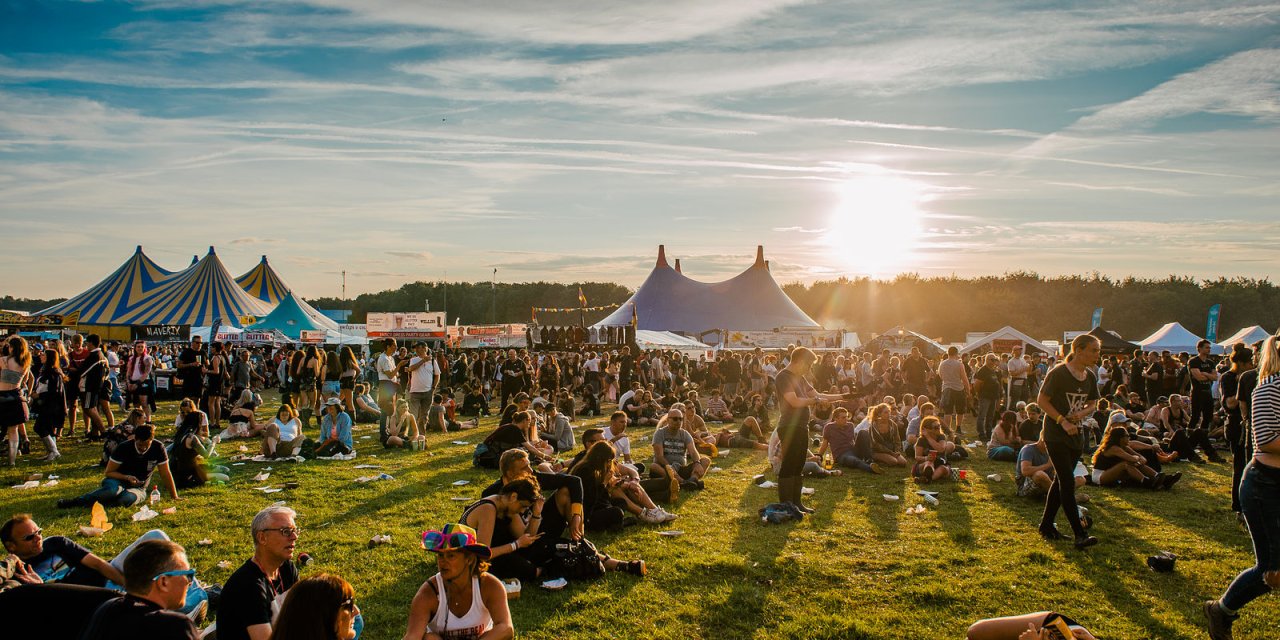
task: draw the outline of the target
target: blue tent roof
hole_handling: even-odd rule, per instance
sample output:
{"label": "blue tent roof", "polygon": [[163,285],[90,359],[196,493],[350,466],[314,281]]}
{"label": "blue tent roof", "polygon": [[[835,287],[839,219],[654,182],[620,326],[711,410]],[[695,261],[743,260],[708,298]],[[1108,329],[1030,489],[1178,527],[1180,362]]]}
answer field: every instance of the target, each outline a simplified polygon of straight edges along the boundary
{"label": "blue tent roof", "polygon": [[180,272],[175,273],[161,267],[144,254],[139,244],[131,258],[105,279],[84,292],[61,303],[40,311],[38,315],[56,314],[65,316],[79,311],[79,324],[122,324],[120,319],[143,302],[152,290],[178,276]]}
{"label": "blue tent roof", "polygon": [[314,331],[337,330],[336,324],[326,318],[292,293],[288,291],[285,296],[271,313],[260,319],[250,328],[255,331],[278,330],[287,337],[294,340],[299,339],[303,330]]}
{"label": "blue tent roof", "polygon": [[819,326],[786,295],[772,277],[763,256],[763,247],[757,247],[756,263],[738,275],[722,282],[706,283],[693,280],[667,265],[664,246],[660,246],[655,267],[633,296],[616,311],[595,326],[614,326],[631,324],[633,309],[640,330],[671,331],[693,334],[712,329],[748,331],[770,330],[782,327],[815,327]]}

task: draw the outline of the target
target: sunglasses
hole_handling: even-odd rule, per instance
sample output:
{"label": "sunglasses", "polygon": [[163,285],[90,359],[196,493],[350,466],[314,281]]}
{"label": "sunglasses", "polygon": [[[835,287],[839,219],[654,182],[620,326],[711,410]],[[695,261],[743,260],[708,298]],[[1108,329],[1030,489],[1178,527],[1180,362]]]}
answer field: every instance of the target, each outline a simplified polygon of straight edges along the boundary
{"label": "sunglasses", "polygon": [[684,419],[680,417],[672,417],[667,419],[670,420],[668,421],[678,423],[683,422]]}
{"label": "sunglasses", "polygon": [[462,548],[466,546],[476,544],[474,536],[467,532],[458,532],[447,535],[440,531],[428,531],[424,532],[422,540],[424,548],[431,550],[456,549]]}
{"label": "sunglasses", "polygon": [[30,542],[34,540],[34,539],[42,534],[42,529],[37,528],[34,532],[23,537],[22,540],[26,542]]}
{"label": "sunglasses", "polygon": [[355,608],[356,604],[356,600],[354,598],[350,598],[343,601],[339,604],[339,607],[349,612],[353,612]]}
{"label": "sunglasses", "polygon": [[197,574],[196,570],[192,569],[185,570],[175,570],[163,572],[153,577],[152,582],[156,581],[162,577],[170,576],[171,577],[176,577],[180,576],[185,577],[190,580]]}
{"label": "sunglasses", "polygon": [[260,531],[274,531],[279,532],[281,536],[288,537],[300,535],[303,529],[299,527],[280,527],[276,528],[263,529]]}

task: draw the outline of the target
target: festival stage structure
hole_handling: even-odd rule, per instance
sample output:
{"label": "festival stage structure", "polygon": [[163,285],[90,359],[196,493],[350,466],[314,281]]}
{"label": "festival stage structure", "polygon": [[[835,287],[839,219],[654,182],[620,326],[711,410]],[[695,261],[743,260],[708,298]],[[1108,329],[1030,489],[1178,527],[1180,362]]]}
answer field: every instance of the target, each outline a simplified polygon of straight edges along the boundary
{"label": "festival stage structure", "polygon": [[785,328],[811,330],[821,330],[820,326],[790,299],[773,278],[764,257],[762,246],[758,246],[755,262],[743,272],[727,280],[711,283],[696,281],[670,266],[667,261],[664,246],[660,245],[655,267],[634,294],[613,313],[593,326],[601,327],[635,325],[637,330],[670,331],[695,337],[711,331],[772,331]]}

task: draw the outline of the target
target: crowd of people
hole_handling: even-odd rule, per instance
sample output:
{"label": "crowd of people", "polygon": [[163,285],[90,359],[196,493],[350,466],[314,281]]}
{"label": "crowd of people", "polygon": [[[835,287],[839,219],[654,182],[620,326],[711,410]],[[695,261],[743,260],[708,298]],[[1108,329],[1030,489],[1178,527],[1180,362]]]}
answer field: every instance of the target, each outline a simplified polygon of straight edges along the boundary
{"label": "crowd of people", "polygon": [[[425,435],[475,428],[480,417],[498,414],[498,425],[475,447],[474,463],[497,471],[497,479],[449,525],[423,534],[423,546],[437,555],[439,570],[413,597],[406,637],[510,637],[513,632],[502,580],[590,579],[609,571],[647,575],[645,560],[616,560],[590,542],[587,533],[670,522],[680,493],[702,490],[718,449],[759,450],[777,473],[778,501],[805,514],[802,477],[841,475],[843,469],[873,474],[902,473],[922,484],[955,480],[960,462],[982,450],[990,460],[1011,464],[1016,495],[1046,502],[1039,533],[1049,540],[1065,538],[1054,522],[1062,511],[1078,549],[1097,544],[1078,506],[1083,485],[1169,490],[1183,477],[1170,464],[1219,462],[1229,450],[1233,464],[1232,508],[1253,534],[1259,564],[1205,610],[1220,638],[1240,608],[1280,577],[1269,514],[1270,433],[1257,427],[1280,408],[1252,397],[1275,387],[1275,338],[1256,351],[1240,344],[1225,358],[1213,358],[1205,341],[1195,354],[1109,354],[1090,335],[1075,339],[1062,359],[1046,354],[922,354],[815,352],[803,347],[777,351],[720,352],[714,359],[618,346],[599,351],[453,350],[383,341],[377,354],[358,354],[350,348],[231,348],[194,339],[186,347],[106,344],[92,335],[32,344],[11,336],[0,353],[0,421],[11,466],[28,450],[27,422],[56,461],[58,439],[70,436],[83,420],[85,438],[103,441],[103,478],[92,492],[58,501],[64,508],[136,505],[161,486],[177,501],[181,490],[229,478],[215,451],[221,440],[253,437],[263,458],[346,456],[354,452],[353,426],[376,421],[381,445],[430,453]],[[292,558],[300,530],[288,508],[268,508],[253,520],[254,555],[225,585],[217,614],[219,638],[355,637],[363,623],[350,585],[335,575],[300,579]],[[172,638],[191,631],[164,610],[199,611],[199,591],[180,547],[141,540],[110,564],[52,537],[44,547],[127,592],[101,607],[93,621],[146,617]],[[164,443],[154,422],[157,372],[173,371],[182,399],[172,438]],[[17,516],[1,531],[6,547],[25,562],[39,554],[40,531],[28,517]],[[277,388],[282,401],[271,417],[260,421],[261,391]],[[72,582],[27,568],[19,582]],[[637,447],[637,427],[652,428],[650,451]],[[573,423],[590,416],[604,422],[575,434]],[[131,583],[127,559],[144,548]],[[327,612],[318,621],[303,610]]]}

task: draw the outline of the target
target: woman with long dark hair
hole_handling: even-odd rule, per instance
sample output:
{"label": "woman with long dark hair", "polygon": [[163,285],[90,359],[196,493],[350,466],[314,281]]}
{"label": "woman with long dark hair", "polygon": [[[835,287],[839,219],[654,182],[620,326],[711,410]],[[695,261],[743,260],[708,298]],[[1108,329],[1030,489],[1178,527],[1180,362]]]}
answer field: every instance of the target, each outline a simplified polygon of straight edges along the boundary
{"label": "woman with long dark hair", "polygon": [[1252,456],[1252,449],[1248,431],[1244,426],[1242,404],[1237,396],[1240,385],[1241,375],[1253,368],[1253,351],[1249,346],[1237,343],[1234,347],[1230,357],[1231,365],[1230,369],[1222,374],[1219,380],[1222,398],[1222,404],[1226,414],[1227,422],[1224,434],[1231,448],[1233,467],[1231,508],[1238,516],[1241,512],[1239,497],[1239,488],[1245,465]]}
{"label": "woman with long dark hair", "polygon": [[1258,382],[1251,397],[1250,418],[1254,449],[1253,457],[1245,467],[1239,490],[1240,505],[1252,539],[1256,562],[1237,576],[1219,599],[1206,602],[1204,608],[1207,617],[1210,637],[1214,640],[1231,639],[1231,628],[1241,609],[1255,599],[1280,586],[1280,336],[1273,335],[1264,342],[1259,359]]}
{"label": "woman with long dark hair", "polygon": [[812,406],[824,401],[834,401],[842,399],[841,395],[819,393],[806,377],[810,372],[816,360],[814,352],[804,347],[799,347],[792,352],[788,366],[779,372],[776,380],[777,402],[781,412],[777,429],[781,444],[778,486],[779,501],[792,504],[805,513],[814,513],[813,509],[803,506],[801,499],[802,482],[801,476],[808,453],[808,425]]}
{"label": "woman with long dark hair", "polygon": [[353,640],[356,636],[355,624],[359,614],[353,587],[342,578],[329,574],[320,574],[299,581],[288,590],[278,615],[271,626],[270,640]]}
{"label": "woman with long dark hair", "polygon": [[351,347],[343,346],[338,355],[339,383],[339,395],[348,413],[355,416],[356,412],[353,396],[355,381],[360,369],[359,363]]}
{"label": "woman with long dark hair", "polygon": [[1047,443],[1049,457],[1055,471],[1053,483],[1046,495],[1046,504],[1039,527],[1040,534],[1048,540],[1065,539],[1054,523],[1057,513],[1061,509],[1065,514],[1074,534],[1074,544],[1080,550],[1097,544],[1098,540],[1087,533],[1080,519],[1075,493],[1074,471],[1083,454],[1084,442],[1080,423],[1095,412],[1100,394],[1096,379],[1096,364],[1101,353],[1100,340],[1089,334],[1081,334],[1071,342],[1070,352],[1064,361],[1056,366],[1047,374],[1039,392],[1037,404],[1045,413],[1041,438]]}
{"label": "woman with long dark hair", "polygon": [[55,349],[45,349],[41,370],[36,379],[34,390],[34,400],[38,409],[38,413],[34,426],[35,431],[45,444],[48,453],[44,461],[54,461],[61,457],[57,447],[56,440],[60,433],[65,422],[67,410],[65,388],[67,377],[63,371],[58,353]]}

